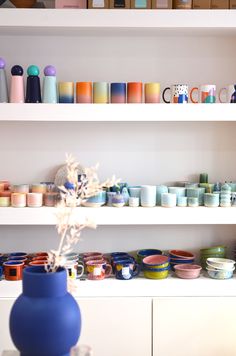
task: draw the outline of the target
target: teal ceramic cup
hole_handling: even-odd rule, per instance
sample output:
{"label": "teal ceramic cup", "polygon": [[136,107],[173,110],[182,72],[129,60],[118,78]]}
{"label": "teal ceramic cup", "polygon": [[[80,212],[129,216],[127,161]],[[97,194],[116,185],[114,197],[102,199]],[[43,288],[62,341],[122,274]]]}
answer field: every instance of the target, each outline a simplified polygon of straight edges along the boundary
{"label": "teal ceramic cup", "polygon": [[139,198],[140,200],[141,192],[141,186],[130,186],[129,185],[128,190],[130,197],[132,197]]}
{"label": "teal ceramic cup", "polygon": [[186,182],[185,185],[186,188],[195,188],[199,186],[199,183],[193,182]]}
{"label": "teal ceramic cup", "polygon": [[177,194],[169,193],[163,193],[162,196],[161,205],[164,207],[169,207],[167,208],[175,207],[176,205],[177,200],[176,195]]}
{"label": "teal ceramic cup", "polygon": [[164,185],[160,185],[156,186],[156,200],[157,206],[161,206],[161,199],[162,193],[168,193],[168,187]]}
{"label": "teal ceramic cup", "polygon": [[220,196],[220,206],[223,207],[231,207],[231,194],[232,193],[228,192],[221,191]]}
{"label": "teal ceramic cup", "polygon": [[231,186],[227,183],[223,184],[221,187],[221,191],[227,192],[231,192],[232,189]]}
{"label": "teal ceramic cup", "polygon": [[191,207],[198,207],[199,205],[199,201],[197,197],[190,197],[186,198],[188,199],[188,206]]}
{"label": "teal ceramic cup", "polygon": [[141,206],[144,207],[152,207],[156,206],[156,186],[146,185],[145,185],[141,187]]}
{"label": "teal ceramic cup", "polygon": [[219,194],[209,193],[205,193],[204,196],[204,206],[209,207],[218,207],[219,205]]}
{"label": "teal ceramic cup", "polygon": [[187,188],[187,194],[186,194],[188,198],[192,197],[193,198],[198,198],[198,204],[199,206],[203,206],[204,204],[204,198],[205,188],[201,187],[197,187],[195,188]]}
{"label": "teal ceramic cup", "polygon": [[187,200],[188,198],[184,196],[178,196],[177,199],[177,206],[180,207],[187,207]]}
{"label": "teal ceramic cup", "polygon": [[186,194],[186,188],[184,187],[168,187],[168,192],[174,194],[176,194],[177,198],[180,196],[185,196]]}

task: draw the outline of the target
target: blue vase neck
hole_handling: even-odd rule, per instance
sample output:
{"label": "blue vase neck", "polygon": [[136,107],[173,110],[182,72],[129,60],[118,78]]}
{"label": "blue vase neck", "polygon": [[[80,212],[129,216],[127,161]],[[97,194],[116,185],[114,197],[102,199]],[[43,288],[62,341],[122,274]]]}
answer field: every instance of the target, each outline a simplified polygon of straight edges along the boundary
{"label": "blue vase neck", "polygon": [[25,296],[38,298],[43,297],[59,297],[64,296],[67,292],[67,274],[65,269],[61,268],[56,272],[51,273],[47,273],[43,267],[35,266],[31,266],[33,267],[28,267],[24,269],[23,274],[23,293]]}

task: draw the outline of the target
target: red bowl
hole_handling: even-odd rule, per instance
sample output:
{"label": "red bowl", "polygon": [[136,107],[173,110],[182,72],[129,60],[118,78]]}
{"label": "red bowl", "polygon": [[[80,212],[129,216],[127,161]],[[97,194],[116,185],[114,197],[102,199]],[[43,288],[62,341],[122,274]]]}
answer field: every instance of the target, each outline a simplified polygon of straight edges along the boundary
{"label": "red bowl", "polygon": [[176,257],[177,258],[179,257],[183,259],[190,259],[195,258],[195,255],[187,251],[179,250],[170,250],[169,253],[170,254],[173,256],[175,256],[174,258]]}

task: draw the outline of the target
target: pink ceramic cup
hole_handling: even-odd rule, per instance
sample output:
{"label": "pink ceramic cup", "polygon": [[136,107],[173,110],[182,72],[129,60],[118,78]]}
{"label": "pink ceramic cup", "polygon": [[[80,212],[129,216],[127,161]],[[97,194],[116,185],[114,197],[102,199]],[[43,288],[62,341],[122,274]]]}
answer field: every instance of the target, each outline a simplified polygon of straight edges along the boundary
{"label": "pink ceramic cup", "polygon": [[103,280],[104,278],[108,278],[112,273],[112,268],[110,264],[106,263],[106,261],[104,260],[97,261],[91,260],[86,263],[88,280],[89,279],[92,280]]}

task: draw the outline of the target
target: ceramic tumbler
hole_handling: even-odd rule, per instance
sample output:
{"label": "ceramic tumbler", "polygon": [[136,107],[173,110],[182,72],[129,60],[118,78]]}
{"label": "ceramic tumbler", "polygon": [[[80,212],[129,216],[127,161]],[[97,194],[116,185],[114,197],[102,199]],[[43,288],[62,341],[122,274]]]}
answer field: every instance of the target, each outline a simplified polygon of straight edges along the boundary
{"label": "ceramic tumbler", "polygon": [[41,193],[27,193],[27,206],[30,207],[41,207],[43,203],[43,194]]}
{"label": "ceramic tumbler", "polygon": [[129,206],[132,207],[138,207],[139,205],[139,198],[137,197],[129,197]]}
{"label": "ceramic tumbler", "polygon": [[50,207],[52,207],[56,206],[60,199],[60,194],[55,192],[48,192],[44,194],[44,205]]}
{"label": "ceramic tumbler", "polygon": [[[236,103],[236,84],[232,84],[227,87],[221,88],[219,92],[219,99],[220,103]],[[224,98],[226,99],[222,99],[222,94],[225,93]]]}
{"label": "ceramic tumbler", "polygon": [[176,194],[168,193],[163,193],[161,197],[161,206],[164,207],[169,207],[167,208],[175,207],[177,202]]}
{"label": "ceramic tumbler", "polygon": [[[193,103],[200,103],[198,102],[205,103],[215,103],[216,101],[216,85],[213,85],[210,84],[206,85],[202,85],[201,84],[200,89],[197,87],[192,88],[190,94],[190,98]],[[198,100],[195,100],[193,97],[194,90],[198,92]]]}
{"label": "ceramic tumbler", "polygon": [[199,202],[197,197],[189,197],[187,198],[188,204],[188,206],[191,207],[197,207],[199,206]]}
{"label": "ceramic tumbler", "polygon": [[59,103],[74,103],[74,83],[72,82],[59,82],[58,86],[59,96]]}
{"label": "ceramic tumbler", "polygon": [[140,199],[141,195],[141,186],[129,186],[128,189],[130,197],[136,197]]}
{"label": "ceramic tumbler", "polygon": [[93,103],[100,104],[108,104],[109,102],[109,84],[106,82],[94,82],[93,85]]}
{"label": "ceramic tumbler", "polygon": [[23,74],[24,72],[22,67],[18,65],[16,65],[12,67],[11,72],[12,77],[11,78],[10,97],[10,103],[23,103],[25,102],[24,87],[24,83]]}
{"label": "ceramic tumbler", "polygon": [[187,188],[187,197],[190,198],[197,198],[198,200],[198,202],[199,206],[203,206],[204,204],[204,200],[205,188],[203,187],[198,187],[196,188]]}
{"label": "ceramic tumbler", "polygon": [[141,187],[141,206],[144,207],[152,207],[156,206],[156,186],[146,185],[145,185]]}
{"label": "ceramic tumbler", "polygon": [[145,83],[145,103],[160,103],[160,83]]}
{"label": "ceramic tumbler", "polygon": [[47,185],[45,184],[37,183],[39,184],[35,183],[37,184],[32,184],[31,187],[31,191],[34,193],[40,193],[44,194],[47,193]]}
{"label": "ceramic tumbler", "polygon": [[156,200],[157,206],[161,206],[161,199],[162,193],[168,193],[168,187],[164,185],[160,185],[156,186]]}
{"label": "ceramic tumbler", "polygon": [[26,194],[24,193],[12,193],[11,196],[11,203],[12,207],[21,208],[26,206]]}
{"label": "ceramic tumbler", "polygon": [[54,103],[54,104],[58,102],[57,95],[57,88],[56,71],[55,67],[51,65],[49,65],[45,67],[44,72],[45,78],[44,76],[43,85],[43,103]]}
{"label": "ceramic tumbler", "polygon": [[231,207],[231,194],[232,193],[228,192],[221,191],[220,196],[220,206],[223,207]]}
{"label": "ceramic tumbler", "polygon": [[0,207],[9,207],[11,203],[11,201],[10,197],[1,197],[0,195]]}
{"label": "ceramic tumbler", "polygon": [[187,207],[187,200],[188,198],[184,196],[178,196],[177,199],[177,206],[180,207]]}
{"label": "ceramic tumbler", "polygon": [[184,187],[168,187],[168,192],[174,194],[176,194],[177,198],[180,196],[185,196],[186,192],[186,188]]}
{"label": "ceramic tumbler", "polygon": [[219,194],[209,193],[205,193],[204,196],[204,206],[209,207],[218,207],[219,205]]}
{"label": "ceramic tumbler", "polygon": [[126,103],[126,83],[111,83],[110,89],[111,93],[111,103]]}
{"label": "ceramic tumbler", "polygon": [[[166,103],[171,103],[184,104],[188,103],[188,85],[184,84],[176,84],[169,87],[165,88],[162,94],[163,101]],[[165,95],[165,93],[169,90],[170,90],[171,96],[170,100],[166,100]]]}
{"label": "ceramic tumbler", "polygon": [[92,83],[90,82],[77,82],[76,85],[76,103],[81,103],[79,104],[86,103],[92,103]]}
{"label": "ceramic tumbler", "polygon": [[127,103],[142,103],[142,92],[143,84],[140,82],[129,82],[127,85]]}

